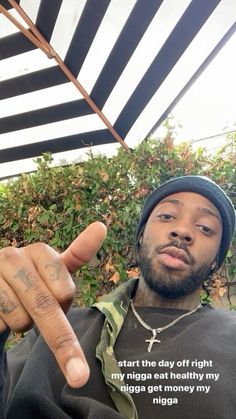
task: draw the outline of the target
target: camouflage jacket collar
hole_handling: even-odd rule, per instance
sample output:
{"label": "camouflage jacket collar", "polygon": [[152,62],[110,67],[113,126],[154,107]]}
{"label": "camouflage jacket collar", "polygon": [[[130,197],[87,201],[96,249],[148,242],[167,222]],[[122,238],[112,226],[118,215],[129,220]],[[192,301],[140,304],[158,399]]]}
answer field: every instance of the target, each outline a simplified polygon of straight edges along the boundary
{"label": "camouflage jacket collar", "polygon": [[126,385],[125,383],[112,377],[112,374],[117,377],[121,372],[115,357],[114,348],[115,343],[129,309],[130,302],[138,284],[138,279],[132,279],[120,286],[111,293],[105,296],[97,303],[93,305],[104,314],[105,318],[104,324],[101,335],[101,339],[96,349],[96,357],[100,360],[105,381],[112,399],[119,412],[127,419],[137,419],[138,416],[136,408],[132,398],[128,392],[121,391],[121,387]]}

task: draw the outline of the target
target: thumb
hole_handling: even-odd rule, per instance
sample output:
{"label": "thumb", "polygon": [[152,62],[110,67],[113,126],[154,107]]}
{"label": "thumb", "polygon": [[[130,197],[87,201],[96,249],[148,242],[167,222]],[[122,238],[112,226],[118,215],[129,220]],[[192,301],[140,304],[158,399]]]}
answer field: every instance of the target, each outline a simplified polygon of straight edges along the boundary
{"label": "thumb", "polygon": [[67,268],[71,273],[75,272],[78,268],[83,266],[92,259],[100,248],[106,236],[107,231],[106,227],[103,223],[99,222],[93,222],[78,236],[64,252],[60,254],[60,258],[65,264]]}

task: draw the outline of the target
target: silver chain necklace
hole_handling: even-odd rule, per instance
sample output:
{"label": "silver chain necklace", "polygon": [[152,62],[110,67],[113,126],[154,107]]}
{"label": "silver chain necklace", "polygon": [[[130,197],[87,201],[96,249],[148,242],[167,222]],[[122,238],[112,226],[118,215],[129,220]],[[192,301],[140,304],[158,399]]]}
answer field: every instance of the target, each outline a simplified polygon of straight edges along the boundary
{"label": "silver chain necklace", "polygon": [[153,336],[149,339],[145,340],[145,342],[149,343],[148,349],[147,347],[148,352],[151,352],[154,343],[161,343],[161,341],[156,339],[157,334],[158,334],[164,331],[174,325],[182,319],[192,314],[198,310],[201,306],[201,304],[200,304],[194,309],[193,310],[181,315],[165,326],[154,329],[146,323],[143,320],[137,312],[135,308],[132,300],[131,300],[130,304],[134,315],[142,326],[146,329],[152,332]]}

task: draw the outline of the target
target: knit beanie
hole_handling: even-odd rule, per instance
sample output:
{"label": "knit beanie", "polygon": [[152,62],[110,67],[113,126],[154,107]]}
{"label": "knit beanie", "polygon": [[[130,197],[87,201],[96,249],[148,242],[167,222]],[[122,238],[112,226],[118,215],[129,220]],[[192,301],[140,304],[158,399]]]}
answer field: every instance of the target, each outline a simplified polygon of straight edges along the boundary
{"label": "knit beanie", "polygon": [[202,195],[212,202],[218,210],[221,216],[222,224],[222,237],[218,257],[216,269],[219,269],[222,265],[225,259],[234,235],[235,225],[235,211],[232,203],[223,190],[213,181],[206,177],[200,176],[188,175],[174,178],[164,183],[154,190],[147,199],[144,205],[136,232],[136,237],[135,241],[137,250],[140,246],[140,237],[141,237],[146,223],[152,211],[159,202],[166,197],[172,194],[180,192],[193,192]]}

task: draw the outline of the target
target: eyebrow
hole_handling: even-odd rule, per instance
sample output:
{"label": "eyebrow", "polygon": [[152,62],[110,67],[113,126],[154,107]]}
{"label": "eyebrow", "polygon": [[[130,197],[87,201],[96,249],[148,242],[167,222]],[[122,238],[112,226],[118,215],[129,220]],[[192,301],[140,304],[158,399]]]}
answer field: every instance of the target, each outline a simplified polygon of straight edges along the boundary
{"label": "eyebrow", "polygon": [[[209,208],[205,207],[197,207],[196,209],[200,212],[208,215],[213,216],[220,222],[220,225],[222,222],[221,217],[214,211]],[[179,201],[181,200],[174,199],[170,199],[168,198],[163,200],[157,205],[167,203],[170,203],[179,206],[183,206],[183,202]]]}

